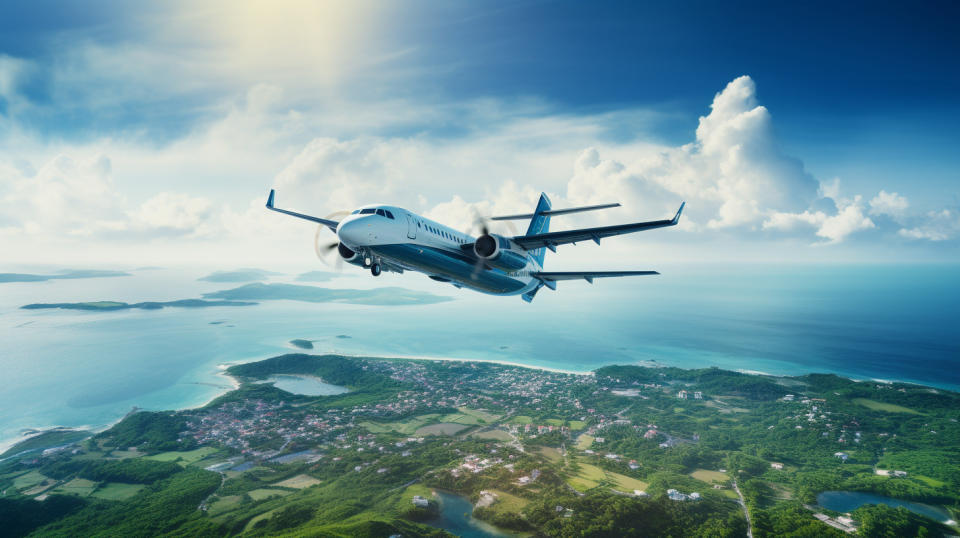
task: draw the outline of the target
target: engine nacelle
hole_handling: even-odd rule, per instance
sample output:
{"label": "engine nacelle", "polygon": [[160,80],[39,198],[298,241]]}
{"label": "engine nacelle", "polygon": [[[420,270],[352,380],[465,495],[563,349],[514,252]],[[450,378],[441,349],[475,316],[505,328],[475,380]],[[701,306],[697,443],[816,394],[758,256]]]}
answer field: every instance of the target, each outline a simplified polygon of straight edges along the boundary
{"label": "engine nacelle", "polygon": [[348,263],[359,265],[363,265],[363,261],[362,256],[358,253],[353,251],[347,247],[342,243],[338,243],[338,252],[341,257]]}
{"label": "engine nacelle", "polygon": [[497,268],[510,271],[520,270],[527,265],[527,257],[520,253],[510,250],[510,241],[506,238],[490,234],[485,234],[477,238],[474,244],[474,254],[488,264]]}

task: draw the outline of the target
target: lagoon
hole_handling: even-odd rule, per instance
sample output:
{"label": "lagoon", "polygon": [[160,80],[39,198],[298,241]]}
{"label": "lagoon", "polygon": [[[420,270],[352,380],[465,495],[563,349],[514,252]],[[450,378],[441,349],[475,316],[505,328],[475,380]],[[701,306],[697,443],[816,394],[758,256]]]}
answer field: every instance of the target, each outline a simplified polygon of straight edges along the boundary
{"label": "lagoon", "polygon": [[285,391],[294,394],[310,396],[322,396],[342,394],[350,391],[348,388],[323,382],[321,379],[313,376],[299,375],[278,374],[270,377],[263,381],[263,383],[272,383],[274,387]]}
{"label": "lagoon", "polygon": [[952,522],[950,515],[944,508],[917,502],[913,502],[862,492],[838,491],[828,491],[820,493],[817,497],[818,504],[824,508],[838,512],[845,513],[852,511],[861,506],[871,504],[883,504],[894,508],[903,507],[913,512],[930,518],[941,523]]}
{"label": "lagoon", "polygon": [[436,490],[440,506],[440,517],[423,522],[434,527],[443,529],[462,538],[498,538],[512,536],[499,531],[491,525],[472,517],[473,506],[469,500],[462,496],[447,492]]}

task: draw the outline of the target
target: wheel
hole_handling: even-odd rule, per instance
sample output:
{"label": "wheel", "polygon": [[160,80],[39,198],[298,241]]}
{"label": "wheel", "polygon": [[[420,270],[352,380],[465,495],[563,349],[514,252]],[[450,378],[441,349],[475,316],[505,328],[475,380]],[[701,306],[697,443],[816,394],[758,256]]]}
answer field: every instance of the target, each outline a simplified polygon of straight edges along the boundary
{"label": "wheel", "polygon": [[382,271],[380,264],[376,263],[375,263],[370,267],[371,273],[375,277],[380,275]]}

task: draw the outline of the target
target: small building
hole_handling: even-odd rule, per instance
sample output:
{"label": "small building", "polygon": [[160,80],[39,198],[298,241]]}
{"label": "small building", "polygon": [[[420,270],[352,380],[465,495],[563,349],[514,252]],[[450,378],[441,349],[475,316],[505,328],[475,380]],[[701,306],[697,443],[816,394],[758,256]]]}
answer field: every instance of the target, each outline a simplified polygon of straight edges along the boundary
{"label": "small building", "polygon": [[412,502],[415,506],[420,507],[429,507],[429,500],[421,496],[417,495],[413,497]]}
{"label": "small building", "polygon": [[680,399],[688,399],[688,393],[686,390],[682,390],[678,392],[677,397]]}
{"label": "small building", "polygon": [[770,464],[771,468],[778,470],[782,470],[784,466],[782,463],[776,462],[771,462]]}
{"label": "small building", "polygon": [[694,399],[698,400],[702,400],[703,398],[703,394],[701,391],[698,391],[694,392]]}
{"label": "small building", "polygon": [[837,452],[833,455],[845,462],[849,459],[849,455],[843,452]]}

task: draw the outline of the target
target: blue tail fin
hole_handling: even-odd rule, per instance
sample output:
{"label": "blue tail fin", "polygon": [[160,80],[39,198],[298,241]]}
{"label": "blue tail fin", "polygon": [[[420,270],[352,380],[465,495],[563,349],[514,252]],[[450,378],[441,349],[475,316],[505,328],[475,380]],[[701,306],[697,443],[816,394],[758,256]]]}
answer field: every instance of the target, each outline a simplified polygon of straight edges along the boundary
{"label": "blue tail fin", "polygon": [[[552,209],[552,205],[549,199],[545,193],[541,193],[540,198],[526,233],[526,236],[534,235],[549,232],[550,216],[541,214]],[[531,252],[532,256],[537,260],[541,267],[543,267],[545,252],[546,249],[542,247]]]}

